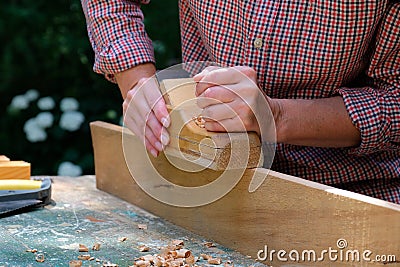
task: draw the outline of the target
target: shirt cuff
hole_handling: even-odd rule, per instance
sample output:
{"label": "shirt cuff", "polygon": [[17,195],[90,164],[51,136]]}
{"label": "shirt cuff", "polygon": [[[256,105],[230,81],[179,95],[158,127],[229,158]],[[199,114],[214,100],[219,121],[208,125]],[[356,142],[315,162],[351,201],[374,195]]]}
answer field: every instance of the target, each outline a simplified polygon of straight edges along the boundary
{"label": "shirt cuff", "polygon": [[132,36],[128,38],[119,39],[111,43],[96,54],[93,70],[98,73],[103,74],[110,81],[116,83],[114,74],[121,72],[143,63],[155,63],[154,52],[151,40],[150,40],[145,33]]}
{"label": "shirt cuff", "polygon": [[369,87],[362,88],[342,88],[338,89],[338,93],[342,96],[347,110],[352,121],[355,126],[361,133],[361,142],[359,147],[349,149],[350,154],[361,156],[387,150],[396,150],[400,149],[399,130],[400,132],[400,107],[396,96],[388,90],[383,89],[379,90]]}

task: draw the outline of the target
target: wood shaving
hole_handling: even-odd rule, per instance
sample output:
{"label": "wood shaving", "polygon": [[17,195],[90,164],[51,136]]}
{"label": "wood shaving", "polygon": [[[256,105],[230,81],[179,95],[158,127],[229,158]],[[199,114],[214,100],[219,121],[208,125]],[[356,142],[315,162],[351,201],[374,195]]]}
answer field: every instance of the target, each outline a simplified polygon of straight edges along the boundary
{"label": "wood shaving", "polygon": [[69,262],[69,267],[81,267],[82,265],[82,261],[80,260],[73,260]]}
{"label": "wood shaving", "polygon": [[177,258],[189,258],[187,257],[191,256],[191,252],[189,250],[185,249],[181,249],[175,252],[177,252]]}
{"label": "wood shaving", "polygon": [[85,245],[81,244],[79,244],[79,252],[88,252],[89,250]]}
{"label": "wood shaving", "polygon": [[201,128],[204,128],[205,126],[205,121],[201,115],[197,116],[192,117],[192,119],[195,123],[195,124]]}
{"label": "wood shaving", "polygon": [[211,242],[206,242],[202,244],[208,248],[215,247],[217,246]]}
{"label": "wood shaving", "polygon": [[173,245],[177,246],[181,245],[179,246],[182,246],[184,245],[184,241],[182,240],[173,240],[172,243]]}
{"label": "wood shaving", "polygon": [[145,245],[141,245],[140,247],[139,245],[139,251],[142,252],[147,252],[151,249],[149,247]]}
{"label": "wood shaving", "polygon": [[118,267],[118,265],[117,264],[109,263],[103,263],[103,265],[101,266],[106,267]]}
{"label": "wood shaving", "polygon": [[213,258],[209,255],[205,254],[200,254],[200,256],[205,260],[209,260],[207,259]]}
{"label": "wood shaving", "polygon": [[147,230],[147,225],[145,224],[139,224],[137,225],[139,229]]}
{"label": "wood shaving", "polygon": [[136,261],[134,266],[141,267],[150,266],[150,262],[148,261],[142,260],[138,260],[140,261]]}
{"label": "wood shaving", "polygon": [[92,250],[97,251],[99,251],[101,246],[101,244],[99,243],[94,243],[93,247],[92,245]]}
{"label": "wood shaving", "polygon": [[219,258],[210,258],[206,261],[210,264],[215,265],[220,265],[221,263],[221,259]]}
{"label": "wood shaving", "polygon": [[38,250],[36,249],[27,249],[26,252],[36,253]]}
{"label": "wood shaving", "polygon": [[80,260],[88,260],[92,257],[88,254],[83,254],[85,255],[79,255],[78,258]]}
{"label": "wood shaving", "polygon": [[87,260],[90,261],[92,261],[96,258],[92,257],[91,257]]}
{"label": "wood shaving", "polygon": [[40,253],[36,255],[35,259],[37,262],[41,262],[41,263],[45,261],[45,259],[44,254]]}
{"label": "wood shaving", "polygon": [[118,239],[119,242],[123,242],[127,240],[129,238],[126,237],[122,237]]}

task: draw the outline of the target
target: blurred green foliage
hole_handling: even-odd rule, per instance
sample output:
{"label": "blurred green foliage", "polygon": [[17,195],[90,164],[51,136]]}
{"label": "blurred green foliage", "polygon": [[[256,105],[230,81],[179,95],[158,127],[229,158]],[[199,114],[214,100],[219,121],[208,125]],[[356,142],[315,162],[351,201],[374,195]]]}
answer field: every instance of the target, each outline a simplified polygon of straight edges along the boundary
{"label": "blurred green foliage", "polygon": [[[94,174],[89,122],[96,120],[102,120],[118,124],[120,120],[122,99],[117,86],[105,80],[103,76],[92,72],[93,54],[87,35],[84,15],[79,0],[68,0],[51,1],[3,0],[0,6],[0,81],[0,153],[16,159],[32,162],[32,174],[57,174],[58,165],[64,161],[70,161],[80,166],[85,174]],[[26,121],[41,112],[33,101],[27,109],[10,112],[9,106],[14,96],[22,94],[32,88],[39,90],[40,97],[51,96],[58,105],[63,97],[74,97],[80,102],[79,111],[85,115],[85,122],[78,131],[70,132],[61,129],[58,124],[61,113],[58,106],[52,111],[55,119],[54,126],[46,130],[48,136],[46,140],[33,143],[27,140],[23,128]],[[153,0],[149,6],[143,6],[146,28],[154,43],[158,70],[180,61],[180,45],[177,0]]]}

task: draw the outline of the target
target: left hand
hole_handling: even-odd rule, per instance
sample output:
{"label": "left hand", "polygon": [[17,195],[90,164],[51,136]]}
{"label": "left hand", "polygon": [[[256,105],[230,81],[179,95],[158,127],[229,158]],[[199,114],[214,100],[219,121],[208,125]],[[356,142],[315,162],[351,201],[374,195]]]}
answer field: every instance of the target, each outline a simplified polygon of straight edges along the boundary
{"label": "left hand", "polygon": [[[255,114],[268,114],[272,117],[271,112],[265,110],[270,108],[273,112],[275,108],[272,99],[265,95],[260,89],[257,84],[257,76],[255,70],[249,67],[239,66],[226,68],[214,67],[208,67],[194,77],[194,81],[197,83],[196,88],[196,96],[199,97],[197,103],[199,107],[203,109],[202,115],[205,121],[205,128],[210,131],[227,132],[233,132],[254,131],[260,136],[260,127]],[[263,120],[274,119],[262,117]]]}

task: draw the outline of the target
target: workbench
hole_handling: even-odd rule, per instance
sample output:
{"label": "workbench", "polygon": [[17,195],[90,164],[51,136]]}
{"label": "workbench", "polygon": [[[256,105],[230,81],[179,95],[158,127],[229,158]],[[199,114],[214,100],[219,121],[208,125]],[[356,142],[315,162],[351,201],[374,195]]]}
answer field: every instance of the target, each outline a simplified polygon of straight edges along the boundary
{"label": "workbench", "polygon": [[[235,266],[266,266],[243,255],[226,248],[218,244],[214,247],[203,246],[205,242],[210,241],[172,224],[116,197],[97,189],[95,183],[95,176],[84,176],[76,178],[64,177],[53,177],[52,194],[53,204],[33,211],[0,219],[0,266],[68,266],[71,260],[76,260],[79,254],[89,254],[99,261],[83,261],[83,266],[102,266],[103,262],[108,262],[124,266],[133,265],[134,259],[147,254],[159,254],[159,248],[167,245],[173,240],[179,239],[184,241],[184,246],[197,256],[201,253],[209,254],[220,258],[225,262],[229,260],[233,262]],[[89,253],[82,253],[78,251],[79,244],[85,244],[89,249]],[[39,252],[46,256],[43,263],[36,262],[35,258]],[[146,245],[150,248],[149,252],[140,252],[137,248],[141,245]],[[99,251],[92,251],[92,245],[96,242],[102,243]],[[202,266],[209,266],[205,260],[197,262]],[[27,252],[28,249],[38,249],[36,253]],[[143,229],[137,225],[146,225],[148,229]],[[127,237],[126,241],[121,242],[121,237]]]}

